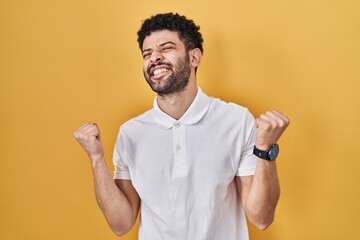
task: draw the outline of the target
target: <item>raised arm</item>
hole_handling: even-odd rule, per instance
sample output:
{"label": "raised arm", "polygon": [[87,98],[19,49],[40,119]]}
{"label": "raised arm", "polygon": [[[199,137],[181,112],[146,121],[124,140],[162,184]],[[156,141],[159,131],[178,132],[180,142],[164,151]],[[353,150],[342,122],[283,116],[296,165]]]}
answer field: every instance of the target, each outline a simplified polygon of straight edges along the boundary
{"label": "raised arm", "polygon": [[97,125],[92,123],[86,123],[74,131],[73,135],[89,156],[93,172],[96,197],[98,203],[110,227],[115,234],[119,236],[123,235],[131,229],[135,222],[139,211],[140,201],[139,197],[130,180],[113,180],[105,161],[104,155],[103,144],[102,146],[100,131]]}
{"label": "raised arm", "polygon": [[[280,194],[280,189],[276,165],[276,161],[269,161],[258,158],[256,170],[254,176],[236,177],[237,188],[240,195],[245,212],[250,222],[262,230],[266,229],[273,221],[276,207]],[[256,134],[255,145],[259,150],[267,151],[271,146],[277,142],[289,123],[289,119],[279,112],[277,111],[268,111],[256,119]]]}

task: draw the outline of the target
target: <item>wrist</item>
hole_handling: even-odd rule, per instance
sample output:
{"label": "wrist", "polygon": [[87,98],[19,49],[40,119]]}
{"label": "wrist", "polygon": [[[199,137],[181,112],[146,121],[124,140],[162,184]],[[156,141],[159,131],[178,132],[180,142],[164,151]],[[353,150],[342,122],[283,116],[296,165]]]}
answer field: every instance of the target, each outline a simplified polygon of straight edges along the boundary
{"label": "wrist", "polygon": [[[257,157],[265,160],[272,161],[276,160],[277,157],[279,152],[279,147],[277,144],[273,144],[269,147],[265,148],[266,146],[261,145],[262,148],[263,146],[263,149],[257,147],[259,146],[254,146],[253,154],[257,156]],[[265,149],[267,150],[262,150]]]}
{"label": "wrist", "polygon": [[105,161],[104,156],[104,154],[102,153],[97,154],[89,155],[89,157],[91,161],[92,165],[96,164],[100,162],[104,162]]}
{"label": "wrist", "polygon": [[272,144],[268,145],[270,144],[255,144],[255,147],[260,150],[263,151],[267,151],[271,148]]}

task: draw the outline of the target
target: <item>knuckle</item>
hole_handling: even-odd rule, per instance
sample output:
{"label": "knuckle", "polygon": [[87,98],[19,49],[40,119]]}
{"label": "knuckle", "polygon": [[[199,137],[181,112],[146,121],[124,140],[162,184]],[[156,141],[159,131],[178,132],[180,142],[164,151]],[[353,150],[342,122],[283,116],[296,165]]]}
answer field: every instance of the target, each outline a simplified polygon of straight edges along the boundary
{"label": "knuckle", "polygon": [[83,140],[88,141],[89,139],[89,138],[88,134],[83,133],[80,135],[80,139]]}
{"label": "knuckle", "polygon": [[288,119],[284,119],[286,120],[283,120],[283,127],[287,127],[289,124],[289,123]]}
{"label": "knuckle", "polygon": [[286,125],[285,121],[280,121],[279,123],[279,127],[282,128],[285,126],[286,126]]}
{"label": "knuckle", "polygon": [[264,129],[268,130],[269,129],[273,126],[268,122],[265,122],[263,125]]}
{"label": "knuckle", "polygon": [[84,135],[80,133],[78,136],[78,139],[84,139]]}

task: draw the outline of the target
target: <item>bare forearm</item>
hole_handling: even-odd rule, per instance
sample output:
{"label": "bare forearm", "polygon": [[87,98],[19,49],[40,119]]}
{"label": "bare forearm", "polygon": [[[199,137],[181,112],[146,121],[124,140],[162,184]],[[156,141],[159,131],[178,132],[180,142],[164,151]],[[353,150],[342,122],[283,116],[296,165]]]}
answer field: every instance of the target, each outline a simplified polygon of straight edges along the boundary
{"label": "bare forearm", "polygon": [[100,129],[98,127],[96,123],[88,123],[90,122],[84,124],[79,128],[74,131],[73,135],[88,155],[92,166],[96,197],[98,203],[107,220],[110,227],[117,235],[122,235],[129,231],[135,222],[139,208],[139,197],[136,191],[133,187],[130,181],[115,183],[109,171],[104,158],[104,151],[101,139]]}
{"label": "bare forearm", "polygon": [[274,218],[275,209],[280,195],[280,188],[277,174],[276,165],[276,161],[269,161],[258,159],[256,172],[253,179],[253,182],[250,189],[245,201],[245,210],[250,221],[255,225],[261,229],[266,229],[272,222]]}
{"label": "bare forearm", "polygon": [[278,153],[278,146],[275,145],[291,121],[281,113],[275,110],[272,110],[260,115],[260,117],[255,120],[255,125],[256,129],[255,134],[255,143],[254,154],[259,157],[257,160],[255,175],[250,177],[248,176],[238,177],[237,180],[238,190],[241,197],[244,209],[249,220],[256,226],[261,229],[265,229],[273,222],[275,210],[280,194],[280,189],[275,160]]}
{"label": "bare forearm", "polygon": [[95,160],[93,158],[92,165],[96,197],[98,203],[111,229],[118,235],[122,235],[129,231],[133,225],[136,219],[136,215],[133,210],[129,202],[126,197],[116,185],[106,165],[104,158]]}

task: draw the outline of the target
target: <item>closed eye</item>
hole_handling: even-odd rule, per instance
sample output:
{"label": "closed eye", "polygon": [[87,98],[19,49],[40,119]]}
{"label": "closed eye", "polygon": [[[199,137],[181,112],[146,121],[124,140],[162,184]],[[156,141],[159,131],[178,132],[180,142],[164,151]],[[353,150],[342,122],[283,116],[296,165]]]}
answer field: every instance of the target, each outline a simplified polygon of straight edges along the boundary
{"label": "closed eye", "polygon": [[151,55],[151,53],[145,53],[147,54],[143,54],[143,59],[146,59],[150,57]]}
{"label": "closed eye", "polygon": [[169,51],[175,48],[172,46],[166,46],[168,47],[164,47],[161,49],[164,53],[165,52]]}

